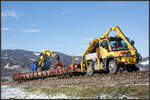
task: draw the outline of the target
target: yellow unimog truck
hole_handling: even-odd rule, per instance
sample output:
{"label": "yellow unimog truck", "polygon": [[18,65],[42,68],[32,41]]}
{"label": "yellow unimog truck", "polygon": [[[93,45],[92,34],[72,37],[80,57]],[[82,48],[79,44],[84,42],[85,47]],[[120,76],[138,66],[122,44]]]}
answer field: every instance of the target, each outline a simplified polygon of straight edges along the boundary
{"label": "yellow unimog truck", "polygon": [[[88,75],[92,75],[94,72],[99,71],[105,73],[115,74],[115,73],[126,70],[129,72],[131,71],[135,71],[140,70],[134,65],[137,64],[142,58],[140,54],[139,54],[134,46],[134,41],[130,41],[121,31],[118,26],[110,28],[110,29],[101,37],[97,39],[93,39],[91,43],[90,43],[88,47],[82,56],[82,57],[84,60],[84,62],[82,62],[82,66],[85,65],[84,68],[82,67],[83,70],[87,72]],[[116,31],[117,35],[113,37],[112,36],[108,36],[111,31]]]}

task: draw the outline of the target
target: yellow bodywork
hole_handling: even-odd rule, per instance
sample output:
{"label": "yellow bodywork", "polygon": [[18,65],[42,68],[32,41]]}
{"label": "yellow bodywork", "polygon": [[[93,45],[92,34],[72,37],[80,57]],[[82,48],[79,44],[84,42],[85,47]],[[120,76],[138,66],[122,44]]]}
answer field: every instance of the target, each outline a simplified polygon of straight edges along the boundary
{"label": "yellow bodywork", "polygon": [[80,64],[82,73],[84,70],[85,63],[84,65],[83,60]]}
{"label": "yellow bodywork", "polygon": [[[98,70],[102,69],[101,68],[100,61],[100,59],[104,59],[108,57],[108,56],[112,56],[116,58],[117,58],[117,63],[132,64],[136,64],[136,58],[135,53],[136,55],[136,50],[130,43],[126,38],[124,34],[121,31],[118,26],[110,28],[106,33],[105,32],[103,36],[97,39],[93,39],[92,41],[82,56],[83,60],[84,59],[86,67],[87,65],[88,67],[87,62],[87,60],[85,58],[86,55],[94,48],[96,44],[100,42],[100,44],[103,40],[107,40],[107,43],[110,44],[108,40],[108,36],[110,32],[114,30],[115,31],[117,32],[117,36],[118,34],[124,41],[127,45],[129,50],[116,51],[112,51],[110,45],[108,45],[108,49],[111,51],[109,51],[104,48],[100,46],[96,49],[97,56],[97,60]],[[125,52],[126,53],[129,52],[131,53],[132,57],[121,57],[120,58],[119,53],[121,53],[125,56],[126,56]],[[87,73],[89,70],[87,66],[87,68]]]}
{"label": "yellow bodywork", "polygon": [[93,48],[94,48],[94,46],[97,42],[98,44],[98,39],[93,39],[92,41],[82,56],[83,59],[87,53]]}
{"label": "yellow bodywork", "polygon": [[39,67],[43,66],[43,63],[46,56],[44,55],[46,55],[53,58],[53,56],[54,58],[56,54],[55,53],[55,52],[48,50],[44,50],[43,48],[42,53],[42,54],[40,58],[40,61],[38,62],[38,66],[41,66]]}
{"label": "yellow bodywork", "polygon": [[[106,33],[105,32],[103,36],[99,38],[100,40],[106,38],[104,39],[108,39],[108,36],[111,31],[115,30],[120,37],[126,42],[124,43],[127,43],[129,49],[132,55],[135,55],[136,51],[135,53],[135,49],[129,42],[126,38],[125,36],[121,31],[118,26],[110,28]],[[110,47],[109,49],[111,49]]]}

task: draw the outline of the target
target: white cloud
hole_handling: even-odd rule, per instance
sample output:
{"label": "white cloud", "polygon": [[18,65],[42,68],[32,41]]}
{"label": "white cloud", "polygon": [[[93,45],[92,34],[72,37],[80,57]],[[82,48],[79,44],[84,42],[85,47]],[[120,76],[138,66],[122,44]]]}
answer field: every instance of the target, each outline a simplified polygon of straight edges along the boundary
{"label": "white cloud", "polygon": [[22,32],[39,32],[41,30],[37,29],[27,29]]}
{"label": "white cloud", "polygon": [[10,29],[6,27],[2,27],[1,30],[4,31],[8,31]]}
{"label": "white cloud", "polygon": [[6,10],[8,11],[2,12],[2,17],[9,17],[16,18],[16,19],[20,17],[16,14],[16,11],[10,11]]}
{"label": "white cloud", "polygon": [[63,11],[59,14],[64,15],[71,14],[73,12],[70,10],[66,10],[64,11]]}

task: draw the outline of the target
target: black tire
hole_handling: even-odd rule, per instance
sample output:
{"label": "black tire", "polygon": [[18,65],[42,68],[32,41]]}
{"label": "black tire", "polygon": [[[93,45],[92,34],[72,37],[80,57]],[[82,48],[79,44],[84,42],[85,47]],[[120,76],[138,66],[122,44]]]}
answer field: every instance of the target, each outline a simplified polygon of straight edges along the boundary
{"label": "black tire", "polygon": [[117,62],[116,64],[115,60],[111,60],[109,63],[108,67],[109,73],[109,74],[113,74],[117,73],[118,69]]}
{"label": "black tire", "polygon": [[140,69],[134,65],[129,65],[127,68],[127,70],[128,72],[139,71]]}
{"label": "black tire", "polygon": [[142,57],[138,52],[136,56],[137,56],[136,61],[136,63],[140,63],[139,62],[142,58]]}
{"label": "black tire", "polygon": [[89,72],[87,72],[88,77],[89,76],[92,76],[94,73],[94,67],[93,62],[89,62],[88,69],[89,67]]}
{"label": "black tire", "polygon": [[140,69],[139,68],[135,66],[134,69],[134,71],[139,71]]}

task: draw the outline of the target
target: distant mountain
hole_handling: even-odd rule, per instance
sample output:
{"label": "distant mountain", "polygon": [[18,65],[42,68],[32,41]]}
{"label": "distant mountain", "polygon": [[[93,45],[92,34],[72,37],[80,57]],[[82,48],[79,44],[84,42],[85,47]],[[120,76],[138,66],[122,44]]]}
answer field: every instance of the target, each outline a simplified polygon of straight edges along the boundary
{"label": "distant mountain", "polygon": [[149,70],[149,57],[147,57],[143,58],[138,64],[135,65],[142,71]]}
{"label": "distant mountain", "polygon": [[[23,72],[24,71],[26,67],[30,67],[33,63],[34,61],[38,61],[39,60],[39,56],[37,56],[41,53],[40,52],[36,52],[19,49],[13,50],[8,49],[10,50],[2,50],[1,53],[1,74],[2,76],[6,76],[21,72]],[[54,52],[60,56],[61,63],[62,63],[66,66],[70,64],[72,64],[72,56],[68,55],[55,51]],[[78,56],[75,58],[77,59],[75,63],[79,63],[82,59],[82,57]],[[56,62],[56,59],[52,59],[51,65],[53,66]]]}

